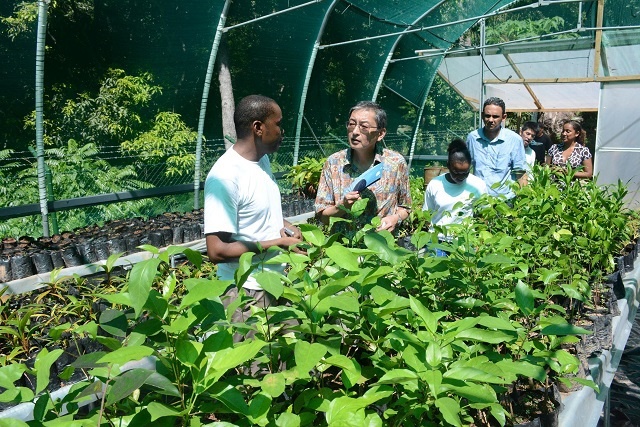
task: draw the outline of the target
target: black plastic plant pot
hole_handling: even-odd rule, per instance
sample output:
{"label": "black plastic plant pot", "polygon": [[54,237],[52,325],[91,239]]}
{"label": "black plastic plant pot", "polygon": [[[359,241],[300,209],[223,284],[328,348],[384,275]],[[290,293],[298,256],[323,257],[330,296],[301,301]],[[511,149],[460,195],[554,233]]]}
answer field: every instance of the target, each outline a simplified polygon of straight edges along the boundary
{"label": "black plastic plant pot", "polygon": [[123,253],[127,252],[127,247],[125,239],[118,237],[114,237],[107,241],[107,242],[109,249],[109,254]]}
{"label": "black plastic plant pot", "polygon": [[171,227],[166,225],[161,228],[160,228],[159,232],[162,234],[163,240],[164,245],[167,246],[171,244],[173,239],[173,233]]}
{"label": "black plastic plant pot", "polygon": [[166,246],[164,244],[164,238],[162,233],[157,231],[153,231],[148,234],[149,244],[158,248]]}
{"label": "black plastic plant pot", "polygon": [[70,245],[62,250],[62,256],[64,263],[66,267],[73,267],[83,265],[83,260],[79,253],[77,249],[74,245]]}
{"label": "black plastic plant pot", "polygon": [[95,252],[96,258],[99,260],[107,260],[110,254],[110,250],[109,245],[105,237],[101,239],[94,240],[93,248]]}
{"label": "black plastic plant pot", "polygon": [[184,233],[184,228],[181,226],[175,226],[173,227],[172,238],[172,244],[176,245],[177,244],[181,244],[185,241],[183,241]]}
{"label": "black plastic plant pot", "polygon": [[92,240],[79,243],[76,245],[78,252],[82,258],[83,262],[86,264],[95,263],[98,259],[93,248]]}
{"label": "black plastic plant pot", "polygon": [[12,279],[15,280],[20,279],[31,276],[35,274],[35,270],[30,256],[22,254],[16,254],[11,257],[11,267]]}
{"label": "black plastic plant pot", "polygon": [[53,265],[52,257],[48,251],[41,251],[33,254],[32,257],[33,264],[38,274],[42,274],[47,273],[53,270],[54,266]]}
{"label": "black plastic plant pot", "polygon": [[50,252],[52,263],[54,268],[63,268],[65,267],[65,263],[62,255],[62,251],[60,250],[55,250]]}
{"label": "black plastic plant pot", "polygon": [[139,251],[140,250],[136,247],[140,245],[140,241],[138,236],[136,235],[131,235],[125,238],[125,239],[127,251],[129,253],[134,253]]}

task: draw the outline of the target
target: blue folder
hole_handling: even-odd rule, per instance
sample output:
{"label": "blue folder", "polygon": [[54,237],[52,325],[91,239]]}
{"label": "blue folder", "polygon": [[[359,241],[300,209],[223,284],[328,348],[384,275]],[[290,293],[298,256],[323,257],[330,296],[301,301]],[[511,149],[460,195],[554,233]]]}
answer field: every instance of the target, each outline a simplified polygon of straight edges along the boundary
{"label": "blue folder", "polygon": [[374,183],[378,181],[381,177],[383,169],[383,163],[378,163],[377,165],[369,169],[363,173],[353,181],[351,185],[347,188],[347,192],[354,191],[360,192]]}

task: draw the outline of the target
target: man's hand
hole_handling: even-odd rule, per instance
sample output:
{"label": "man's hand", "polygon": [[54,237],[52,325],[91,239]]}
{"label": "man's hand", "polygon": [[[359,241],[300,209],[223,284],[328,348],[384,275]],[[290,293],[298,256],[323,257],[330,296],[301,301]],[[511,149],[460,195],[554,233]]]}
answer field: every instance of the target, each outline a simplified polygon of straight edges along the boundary
{"label": "man's hand", "polygon": [[394,231],[400,220],[399,214],[396,213],[382,218],[381,221],[380,225],[376,228],[376,231],[387,230],[390,232]]}
{"label": "man's hand", "polygon": [[346,193],[343,199],[343,204],[346,208],[351,209],[354,203],[362,198],[360,192],[356,191],[352,191],[347,193]]}

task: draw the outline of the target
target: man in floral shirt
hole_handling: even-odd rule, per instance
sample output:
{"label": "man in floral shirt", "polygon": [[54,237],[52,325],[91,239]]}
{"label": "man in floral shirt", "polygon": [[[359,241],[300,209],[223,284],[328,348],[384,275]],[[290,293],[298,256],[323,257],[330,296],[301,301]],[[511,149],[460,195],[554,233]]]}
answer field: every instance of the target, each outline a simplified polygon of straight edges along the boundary
{"label": "man in floral shirt", "polygon": [[[377,104],[369,101],[361,101],[351,109],[346,126],[350,148],[335,153],[328,158],[323,168],[315,203],[316,214],[323,222],[328,223],[331,216],[344,217],[347,211],[343,208],[351,209],[354,203],[362,198],[369,199],[365,213],[358,219],[359,223],[369,223],[373,217],[378,216],[382,219],[378,230],[386,230],[393,231],[398,228],[399,224],[408,217],[411,204],[408,169],[405,159],[401,154],[383,147],[381,142],[386,134],[387,113]],[[359,191],[353,189],[354,181],[364,172],[382,163],[382,172],[379,180]]]}

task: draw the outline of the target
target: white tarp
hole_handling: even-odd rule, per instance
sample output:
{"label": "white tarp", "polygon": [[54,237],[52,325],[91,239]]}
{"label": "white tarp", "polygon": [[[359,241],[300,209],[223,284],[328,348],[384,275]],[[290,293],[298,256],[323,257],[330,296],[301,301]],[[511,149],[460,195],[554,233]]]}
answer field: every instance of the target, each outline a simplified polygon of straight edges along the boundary
{"label": "white tarp", "polygon": [[627,199],[629,207],[635,209],[640,208],[640,81],[632,81],[628,82],[610,82],[604,83],[601,92],[599,112],[598,116],[594,173],[598,175],[598,184],[616,184],[619,178],[627,186],[629,193]]}

